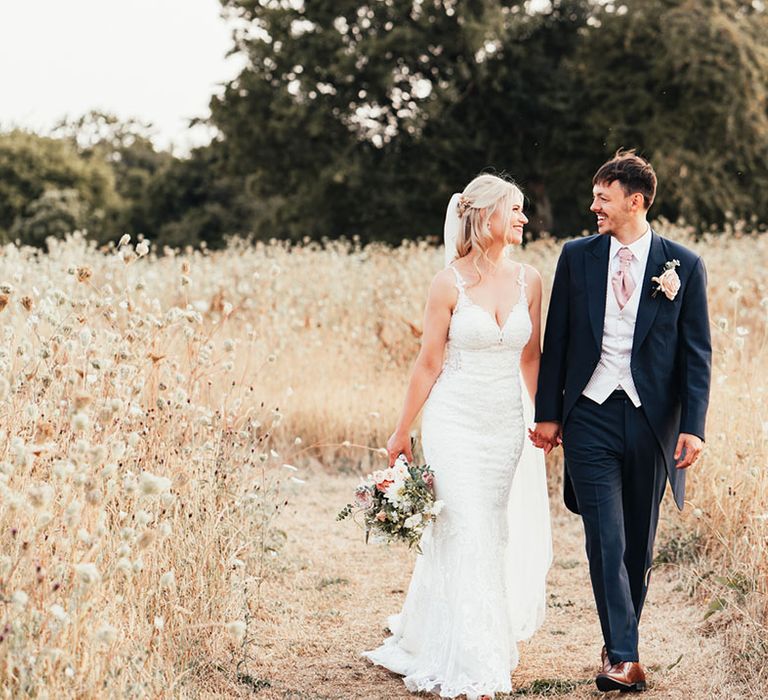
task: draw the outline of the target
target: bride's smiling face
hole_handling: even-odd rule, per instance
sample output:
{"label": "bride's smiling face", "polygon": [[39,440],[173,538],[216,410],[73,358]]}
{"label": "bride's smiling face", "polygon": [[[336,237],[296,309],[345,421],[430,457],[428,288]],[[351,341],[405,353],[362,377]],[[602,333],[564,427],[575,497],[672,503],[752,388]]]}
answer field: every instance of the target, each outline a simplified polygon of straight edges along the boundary
{"label": "bride's smiling face", "polygon": [[489,229],[494,240],[503,240],[504,244],[518,244],[522,243],[524,225],[528,223],[528,219],[523,211],[523,207],[521,202],[514,202],[511,207],[508,221],[505,231],[504,220],[504,206],[497,206],[489,220]]}

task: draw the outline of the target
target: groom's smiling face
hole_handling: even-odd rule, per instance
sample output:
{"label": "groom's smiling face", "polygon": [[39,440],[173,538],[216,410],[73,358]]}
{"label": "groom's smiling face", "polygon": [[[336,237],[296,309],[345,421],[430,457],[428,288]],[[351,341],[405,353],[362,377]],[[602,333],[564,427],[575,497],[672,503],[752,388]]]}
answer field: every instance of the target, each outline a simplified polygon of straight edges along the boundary
{"label": "groom's smiling face", "polygon": [[627,196],[622,185],[617,179],[609,184],[605,182],[596,183],[593,187],[593,198],[590,210],[597,215],[598,232],[602,234],[612,234],[623,228],[626,224],[636,213],[637,205],[636,200],[638,195]]}

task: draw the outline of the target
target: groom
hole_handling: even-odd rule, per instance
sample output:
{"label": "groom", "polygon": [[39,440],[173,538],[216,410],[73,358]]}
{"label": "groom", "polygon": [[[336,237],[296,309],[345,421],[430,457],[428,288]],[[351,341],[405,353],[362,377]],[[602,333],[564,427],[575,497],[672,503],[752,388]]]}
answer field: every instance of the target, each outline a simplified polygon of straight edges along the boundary
{"label": "groom", "polygon": [[683,508],[686,470],[697,460],[702,450],[711,376],[711,346],[706,294],[706,273],[702,259],[688,249],[653,232],[646,217],[655,195],[657,180],[651,164],[631,151],[621,151],[599,168],[593,179],[592,211],[597,217],[598,234],[566,243],[558,261],[548,313],[536,402],[536,424],[529,437],[547,452],[562,443],[565,461],[565,503],[570,510],[582,515],[592,586],[605,644],[596,685],[601,691],[646,689],[645,674],[638,657],[638,626],[647,590],[660,504],[668,478],[678,508]]}

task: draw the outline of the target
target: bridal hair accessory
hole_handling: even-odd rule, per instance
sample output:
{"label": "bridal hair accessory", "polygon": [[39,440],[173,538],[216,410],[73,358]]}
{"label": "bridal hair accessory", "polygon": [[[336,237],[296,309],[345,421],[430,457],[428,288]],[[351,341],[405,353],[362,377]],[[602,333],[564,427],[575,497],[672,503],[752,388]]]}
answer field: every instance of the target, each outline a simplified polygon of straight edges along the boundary
{"label": "bridal hair accessory", "polygon": [[665,263],[659,276],[652,277],[651,281],[657,284],[653,289],[652,294],[653,298],[661,291],[670,300],[674,300],[681,286],[681,281],[675,269],[680,266],[680,262],[676,259]]}
{"label": "bridal hair accessory", "polygon": [[457,207],[457,212],[459,217],[463,217],[466,213],[472,206],[471,200],[465,195],[462,194],[458,196]]}

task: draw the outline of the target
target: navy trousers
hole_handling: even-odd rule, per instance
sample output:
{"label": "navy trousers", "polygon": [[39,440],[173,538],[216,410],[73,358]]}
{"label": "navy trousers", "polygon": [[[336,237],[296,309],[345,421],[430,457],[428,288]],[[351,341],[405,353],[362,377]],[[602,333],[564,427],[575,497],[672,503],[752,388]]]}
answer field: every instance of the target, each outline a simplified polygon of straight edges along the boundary
{"label": "navy trousers", "polygon": [[618,390],[601,405],[582,396],[571,411],[563,429],[563,447],[567,468],[583,520],[592,586],[606,648],[611,662],[638,661],[638,625],[647,591],[660,505],[666,484],[666,471],[661,450],[641,407],[636,409],[624,392]]}

